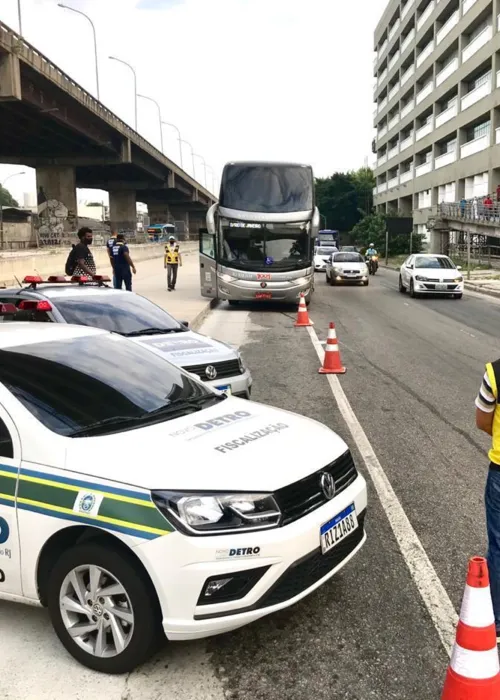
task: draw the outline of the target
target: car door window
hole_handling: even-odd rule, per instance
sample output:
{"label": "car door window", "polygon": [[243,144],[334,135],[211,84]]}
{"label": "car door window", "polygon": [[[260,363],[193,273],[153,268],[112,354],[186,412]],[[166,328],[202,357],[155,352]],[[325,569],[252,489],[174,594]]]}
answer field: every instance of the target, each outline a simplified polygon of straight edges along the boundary
{"label": "car door window", "polygon": [[0,458],[6,458],[13,459],[14,455],[13,443],[12,438],[8,429],[3,420],[0,417]]}

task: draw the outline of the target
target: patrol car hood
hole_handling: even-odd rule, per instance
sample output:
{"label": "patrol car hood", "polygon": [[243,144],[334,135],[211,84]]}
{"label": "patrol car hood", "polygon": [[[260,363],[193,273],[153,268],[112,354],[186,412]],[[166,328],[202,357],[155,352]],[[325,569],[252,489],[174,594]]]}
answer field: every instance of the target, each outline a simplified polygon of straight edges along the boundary
{"label": "patrol car hood", "polygon": [[139,429],[105,436],[69,440],[66,466],[68,470],[147,489],[196,490],[242,490],[271,491],[301,479],[327,465],[348,450],[345,442],[327,427],[315,421],[295,414],[241,399],[231,397],[207,409],[173,420]]}
{"label": "patrol car hood", "polygon": [[149,348],[177,366],[188,367],[195,365],[206,364],[236,359],[238,355],[237,351],[224,343],[191,331],[177,333],[170,333],[162,335],[140,336],[131,340]]}

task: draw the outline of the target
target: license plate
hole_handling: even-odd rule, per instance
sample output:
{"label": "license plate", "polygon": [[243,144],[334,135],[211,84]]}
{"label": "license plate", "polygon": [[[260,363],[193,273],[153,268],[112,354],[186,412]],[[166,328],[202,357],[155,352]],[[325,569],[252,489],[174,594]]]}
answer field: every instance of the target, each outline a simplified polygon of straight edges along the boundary
{"label": "license plate", "polygon": [[436,285],[436,289],[439,290],[446,290],[447,288],[447,284],[439,283],[437,284]]}
{"label": "license plate", "polygon": [[270,293],[259,292],[255,294],[255,298],[258,299],[270,299],[272,298],[272,294]]}
{"label": "license plate", "polygon": [[220,391],[225,392],[228,394],[231,394],[231,386],[229,385],[225,385],[223,386],[217,386],[216,389]]}
{"label": "license plate", "polygon": [[320,529],[320,538],[322,553],[325,554],[353,532],[358,527],[358,523],[354,504],[352,504],[344,510],[322,526]]}

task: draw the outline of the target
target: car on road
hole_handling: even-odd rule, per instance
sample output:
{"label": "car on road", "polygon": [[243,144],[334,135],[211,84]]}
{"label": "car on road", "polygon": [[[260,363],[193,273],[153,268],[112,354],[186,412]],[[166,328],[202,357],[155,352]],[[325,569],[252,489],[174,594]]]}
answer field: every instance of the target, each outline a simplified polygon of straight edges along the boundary
{"label": "car on road", "polygon": [[340,252],[359,252],[357,247],[353,246],[341,246],[340,248]]}
{"label": "car on road", "polygon": [[178,321],[164,310],[149,300],[137,294],[109,288],[98,275],[99,282],[69,282],[63,277],[50,277],[44,284],[39,276],[25,277],[26,287],[0,290],[0,303],[14,303],[18,312],[14,315],[2,317],[4,321],[23,320],[75,324],[92,326],[121,334],[162,354],[173,363],[196,375],[214,388],[231,393],[242,398],[250,398],[252,381],[250,370],[246,368],[238,350],[224,343],[189,330],[187,322]]}
{"label": "car on road", "polygon": [[369,284],[369,274],[368,267],[362,255],[356,252],[339,252],[332,255],[326,266],[326,282],[331,285],[346,283],[360,284],[365,286]]}
{"label": "car on road", "polygon": [[[365,542],[366,485],[345,442],[329,428],[313,420],[285,411],[221,394],[161,356],[120,335],[95,328],[62,323],[0,323],[0,599],[48,607],[53,626],[64,647],[81,663],[99,672],[127,673],[150,656],[163,636],[171,640],[189,640],[230,631],[297,602],[331,578],[358,552]],[[11,303],[0,306],[0,314],[12,314]]]}
{"label": "car on road", "polygon": [[449,295],[456,299],[461,299],[463,295],[464,281],[460,266],[456,265],[448,256],[439,254],[425,254],[421,253],[409,256],[400,268],[399,283],[399,292],[404,293],[409,292],[410,296],[415,297],[431,294]]}
{"label": "car on road", "polygon": [[330,258],[333,253],[338,252],[338,249],[334,246],[323,246],[315,248],[314,259],[314,267],[316,272],[323,272],[326,270],[326,266]]}

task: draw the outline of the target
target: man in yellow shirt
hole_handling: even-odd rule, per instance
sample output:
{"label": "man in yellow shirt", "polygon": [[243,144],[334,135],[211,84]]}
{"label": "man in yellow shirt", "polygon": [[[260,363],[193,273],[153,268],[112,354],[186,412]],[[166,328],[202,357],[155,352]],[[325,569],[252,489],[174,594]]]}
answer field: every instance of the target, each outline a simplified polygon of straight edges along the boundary
{"label": "man in yellow shirt", "polygon": [[478,428],[492,437],[492,444],[489,454],[490,463],[487,481],[485,499],[488,540],[488,564],[497,635],[497,642],[500,642],[500,400],[499,396],[500,382],[500,360],[486,364],[486,371],[475,403],[476,407],[476,424]]}
{"label": "man in yellow shirt", "polygon": [[178,269],[182,264],[182,260],[178,245],[174,236],[170,236],[167,244],[165,247],[164,264],[164,268],[167,269],[167,283],[168,291],[174,291],[177,280]]}

